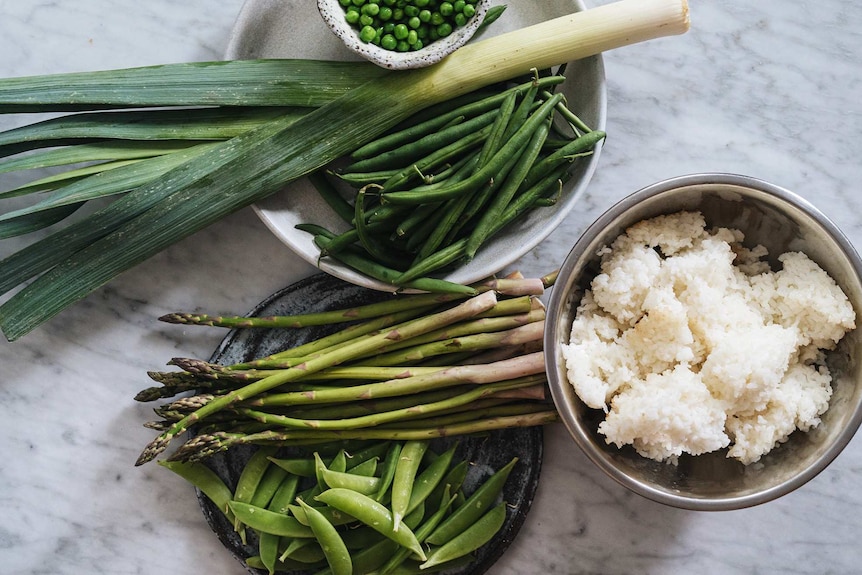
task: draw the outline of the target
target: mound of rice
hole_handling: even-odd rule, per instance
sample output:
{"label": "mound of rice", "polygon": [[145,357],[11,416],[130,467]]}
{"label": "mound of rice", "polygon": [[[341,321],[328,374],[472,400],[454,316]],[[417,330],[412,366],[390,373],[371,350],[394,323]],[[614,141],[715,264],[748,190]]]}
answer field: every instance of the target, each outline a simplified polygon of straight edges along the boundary
{"label": "mound of rice", "polygon": [[675,464],[682,453],[697,455],[728,447],[728,456],[750,465],[798,430],[806,431],[818,425],[831,397],[831,376],[822,362],[824,350],[833,349],[846,332],[855,328],[855,313],[846,296],[829,275],[803,253],[790,252],[780,255],[781,269],[773,272],[763,259],[767,254],[763,247],[745,248],[741,231],[723,228],[709,229],[699,212],[682,212],[646,220],[634,225],[601,252],[601,270],[579,304],[569,343],[563,347],[569,381],[582,401],[591,408],[606,410],[606,418],[598,428],[609,444],[633,446],[642,456]]}

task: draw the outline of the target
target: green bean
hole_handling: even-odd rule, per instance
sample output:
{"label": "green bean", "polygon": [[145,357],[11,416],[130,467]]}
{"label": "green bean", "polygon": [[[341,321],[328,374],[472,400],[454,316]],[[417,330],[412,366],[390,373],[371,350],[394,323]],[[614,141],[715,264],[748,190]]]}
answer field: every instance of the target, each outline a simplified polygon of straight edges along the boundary
{"label": "green bean", "polygon": [[394,530],[393,514],[382,504],[367,496],[345,489],[334,488],[326,491],[317,496],[317,500],[357,518],[360,522],[373,528],[386,537],[394,540],[401,545],[410,549],[424,560],[425,554],[412,531],[405,525],[400,525],[398,530]]}
{"label": "green bean", "polygon": [[464,504],[448,517],[426,540],[429,544],[442,545],[451,540],[477,521],[495,501],[502,492],[505,483],[518,458],[516,457],[495,473],[473,492]]}
{"label": "green bean", "polygon": [[233,523],[235,518],[228,505],[233,495],[228,487],[218,475],[203,463],[193,462],[159,461],[160,465],[173,472],[190,483],[212,501],[216,508],[226,515],[228,520]]}
{"label": "green bean", "polygon": [[[468,102],[462,105],[457,105],[452,109],[452,103],[448,102],[439,111],[435,108],[427,109],[427,115],[431,118],[420,123],[379,138],[353,152],[352,157],[357,160],[374,156],[382,152],[413,141],[424,135],[434,131],[454,118],[459,116],[472,117],[496,107],[506,98],[509,92],[522,92],[530,88],[533,82],[529,82],[508,89],[504,91],[484,96],[482,92],[470,93],[464,97]],[[537,83],[543,88],[560,84],[566,80],[560,75],[541,78]],[[477,100],[472,100],[476,95],[481,97]]]}
{"label": "green bean", "polygon": [[448,244],[460,237],[460,232],[463,227],[473,220],[474,216],[485,208],[485,206],[489,200],[503,183],[508,179],[508,175],[518,160],[523,154],[523,150],[519,150],[512,154],[509,159],[500,170],[489,182],[470,197],[466,207],[457,222],[451,228],[443,243]]}
{"label": "green bean", "polygon": [[[385,267],[362,256],[346,250],[331,257],[375,279],[391,284],[402,272]],[[475,295],[476,289],[471,287],[433,278],[419,278],[410,282],[401,284],[401,287],[433,292]],[[326,250],[329,240],[322,236],[316,236],[315,241],[322,250]]]}
{"label": "green bean", "polygon": [[308,179],[320,196],[344,222],[350,223],[352,216],[352,209],[350,205],[338,192],[329,181],[323,171],[319,170],[309,174]]}
{"label": "green bean", "polygon": [[544,122],[536,132],[512,169],[509,176],[499,189],[490,204],[473,229],[465,246],[465,256],[468,261],[473,259],[476,252],[488,236],[492,227],[500,218],[505,208],[517,191],[529,171],[541,153],[542,146],[550,130],[550,122]]}
{"label": "green bean", "polygon": [[454,158],[461,158],[483,142],[492,129],[490,125],[471,133],[459,140],[435,150],[409,166],[401,170],[382,184],[385,191],[399,190],[422,173],[435,168]]}
{"label": "green bean", "polygon": [[[517,109],[513,113],[502,139],[507,140],[512,137],[517,130],[526,120],[529,116],[537,95],[539,87],[537,83],[533,83],[525,93]],[[547,91],[544,96],[547,100],[552,94]]]}
{"label": "green bean", "polygon": [[594,148],[607,135],[602,131],[592,131],[576,138],[564,146],[535,164],[525,179],[523,184],[525,188],[534,184],[543,176],[560,165],[570,161],[572,157],[584,151]]}
{"label": "green bean", "polygon": [[[444,241],[449,232],[455,227],[457,222],[462,215],[472,197],[478,191],[474,191],[462,195],[446,202],[440,210],[442,217],[437,221],[418,251],[411,266],[413,266],[436,251]],[[424,274],[414,274],[408,278],[403,276],[399,278],[399,282],[408,281]],[[403,273],[409,274],[409,269]],[[485,186],[489,187],[490,183]]]}
{"label": "green bean", "polygon": [[402,442],[393,442],[390,447],[384,462],[383,470],[381,474],[381,481],[375,499],[380,502],[389,489],[394,478],[397,463],[400,458],[400,454],[402,447]]}
{"label": "green bean", "polygon": [[445,186],[430,193],[416,194],[411,190],[405,191],[388,191],[385,183],[384,190],[381,200],[397,204],[414,205],[418,203],[441,201],[457,196],[472,188],[478,182],[482,182],[494,176],[510,159],[514,152],[522,149],[529,141],[535,131],[553,111],[554,106],[563,98],[560,94],[555,94],[538,108],[499,151],[469,177],[450,186]]}
{"label": "green bean", "polygon": [[401,237],[411,235],[417,228],[421,228],[423,224],[433,217],[435,213],[440,209],[438,204],[427,203],[417,206],[396,228],[395,233],[397,237]]}
{"label": "green bean", "polygon": [[[574,129],[582,133],[587,133],[593,131],[589,127],[562,102],[557,107],[558,111]],[[543,97],[548,97],[549,92],[545,91],[543,93]]]}
{"label": "green bean", "polygon": [[398,173],[398,169],[383,170],[366,172],[343,172],[333,173],[336,177],[355,188],[360,188],[366,185],[373,184],[382,184]]}
{"label": "green bean", "polygon": [[391,488],[392,496],[391,504],[393,519],[393,528],[396,532],[400,525],[401,520],[408,512],[408,508],[415,478],[424,455],[429,447],[429,442],[424,440],[413,440],[405,442],[396,466],[395,473]]}
{"label": "green bean", "polygon": [[[457,141],[494,122],[497,112],[493,110],[479,115],[471,119],[427,135],[407,145],[402,146],[381,154],[351,164],[346,170],[363,172],[402,168],[405,164],[409,164],[442,147]],[[511,97],[515,97],[514,92]]]}
{"label": "green bean", "polygon": [[354,206],[354,224],[360,243],[368,254],[372,256],[375,261],[391,267],[396,267],[400,265],[403,259],[394,254],[384,246],[377,241],[370,233],[370,226],[366,224],[364,204],[365,205],[366,188],[362,188],[356,195]]}
{"label": "green bean", "polygon": [[[491,130],[480,152],[477,168],[481,168],[499,149],[502,145],[504,141],[504,135],[515,108],[517,96],[517,93],[510,93],[503,101],[499,108]],[[532,86],[528,92],[532,90]]]}
{"label": "green bean", "polygon": [[466,245],[467,238],[462,238],[457,241],[452,243],[414,264],[406,271],[393,278],[392,282],[396,285],[406,285],[415,280],[408,279],[411,277],[425,277],[434,272],[447,266],[464,257],[464,249]]}
{"label": "green bean", "polygon": [[249,504],[236,501],[230,501],[229,506],[236,516],[246,525],[260,532],[265,532],[280,536],[306,538],[314,536],[308,526],[303,525],[294,517],[274,512],[263,508],[255,507]]}
{"label": "green bean", "polygon": [[308,505],[303,501],[299,501],[306,514],[312,531],[320,546],[329,565],[333,575],[352,575],[353,571],[352,562],[349,552],[340,535],[333,525],[316,509]]}
{"label": "green bean", "polygon": [[479,518],[476,522],[469,526],[461,533],[430,553],[427,560],[420,567],[424,569],[447,562],[470,553],[491,540],[505,522],[507,510],[507,502],[501,502]]}
{"label": "green bean", "polygon": [[[355,243],[359,240],[359,231],[354,227],[337,235],[327,231],[322,232],[329,237],[329,244],[327,250],[320,252],[322,256],[338,254],[348,246]],[[366,225],[369,231],[375,232],[388,229],[389,223],[385,221],[368,222]],[[298,224],[297,229],[310,232],[314,235],[318,235],[313,228],[305,224]],[[303,228],[298,227],[302,225]]]}
{"label": "green bean", "polygon": [[301,223],[294,226],[297,230],[304,231],[315,236],[318,235],[328,237],[330,240],[335,238],[337,235],[326,228],[320,225],[311,223]]}

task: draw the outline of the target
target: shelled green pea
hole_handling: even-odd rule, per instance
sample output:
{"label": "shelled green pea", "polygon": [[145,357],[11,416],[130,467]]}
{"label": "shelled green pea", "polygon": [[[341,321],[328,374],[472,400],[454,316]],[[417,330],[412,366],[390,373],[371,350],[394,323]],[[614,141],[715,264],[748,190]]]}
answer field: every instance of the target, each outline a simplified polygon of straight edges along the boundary
{"label": "shelled green pea", "polygon": [[476,13],[476,0],[340,0],[347,22],[358,31],[359,38],[362,42],[374,44],[387,50],[404,52],[419,50],[431,42],[450,35],[459,28],[465,26]]}

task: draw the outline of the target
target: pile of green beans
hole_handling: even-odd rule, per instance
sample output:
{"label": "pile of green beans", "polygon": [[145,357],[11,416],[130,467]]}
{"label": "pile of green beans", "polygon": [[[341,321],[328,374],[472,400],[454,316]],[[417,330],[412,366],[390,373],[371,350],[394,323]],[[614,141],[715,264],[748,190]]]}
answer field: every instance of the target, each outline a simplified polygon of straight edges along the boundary
{"label": "pile of green beans", "polygon": [[476,13],[476,0],[339,0],[344,9],[346,22],[358,31],[360,41],[373,44],[387,50],[401,52],[421,50],[425,46],[441,38],[445,38],[458,28],[465,26]]}
{"label": "pile of green beans", "polygon": [[[578,159],[591,154],[606,133],[588,128],[567,106],[563,96],[553,90],[566,79],[560,73],[540,75],[536,70],[529,80],[475,93],[459,101],[418,113],[412,120],[353,152],[346,166],[314,174],[311,180],[320,194],[346,224],[346,231],[338,233],[310,222],[296,227],[313,234],[323,258],[332,258],[371,277],[401,287],[416,287],[414,282],[420,282],[470,262],[479,250],[496,234],[540,206],[553,206]],[[351,192],[345,195],[344,182]]]}
{"label": "pile of green beans", "polygon": [[269,572],[292,571],[337,575],[427,573],[459,567],[475,560],[474,553],[493,539],[507,520],[507,505],[503,498],[503,487],[518,461],[516,457],[467,490],[468,461],[458,456],[458,443],[441,443],[439,449],[428,440],[365,442],[350,449],[321,446],[317,450],[286,456],[273,447],[259,447],[251,454],[232,488],[203,463],[167,461],[160,464],[186,479],[211,500],[233,526],[244,544],[259,552],[246,558],[247,566]]}

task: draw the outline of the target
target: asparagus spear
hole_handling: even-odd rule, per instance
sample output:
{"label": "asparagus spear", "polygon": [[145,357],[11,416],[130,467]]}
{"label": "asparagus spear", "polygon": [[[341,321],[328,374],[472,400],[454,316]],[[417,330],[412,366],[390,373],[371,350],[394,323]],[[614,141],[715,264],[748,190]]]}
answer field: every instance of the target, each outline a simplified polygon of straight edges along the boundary
{"label": "asparagus spear", "polygon": [[265,431],[251,434],[218,432],[210,434],[199,435],[189,440],[174,452],[168,460],[189,462],[201,460],[235,446],[253,444],[286,445],[305,440],[322,440],[329,441],[349,439],[416,440],[481,433],[500,429],[544,425],[559,419],[555,410],[549,409],[544,411],[520,415],[492,417],[462,423],[418,429],[369,429],[334,431],[330,430],[293,430]]}
{"label": "asparagus spear", "polygon": [[175,436],[184,432],[192,425],[212,414],[288,382],[300,379],[303,375],[337,365],[376,348],[390,340],[412,337],[475,315],[492,307],[497,301],[495,292],[488,291],[471,298],[452,308],[402,324],[399,328],[377,334],[346,345],[307,361],[295,368],[283,371],[228,393],[215,399],[176,423],[158,436],[145,448],[135,464],[141,465],[152,460],[166,449]]}

